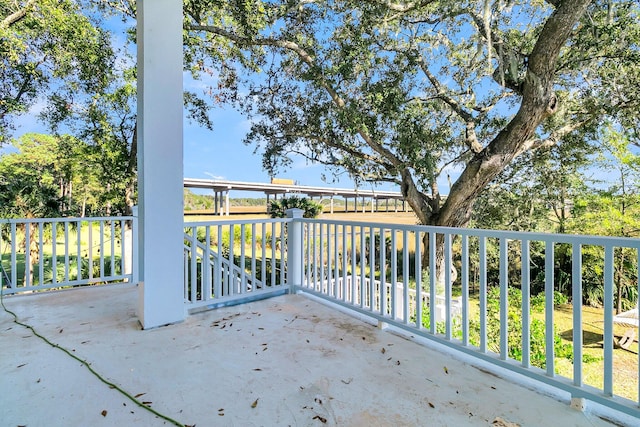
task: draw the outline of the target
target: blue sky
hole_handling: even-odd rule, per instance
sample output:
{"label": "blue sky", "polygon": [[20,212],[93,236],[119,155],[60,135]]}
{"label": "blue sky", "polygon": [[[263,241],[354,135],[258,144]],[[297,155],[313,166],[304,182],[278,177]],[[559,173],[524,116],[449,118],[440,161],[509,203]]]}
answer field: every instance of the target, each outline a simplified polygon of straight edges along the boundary
{"label": "blue sky", "polygon": [[[184,149],[184,176],[190,178],[200,178],[263,182],[269,182],[270,177],[262,167],[262,159],[259,152],[254,154],[255,146],[247,146],[241,142],[250,127],[249,120],[230,107],[223,108],[215,104],[209,113],[215,129],[210,131],[191,123],[185,118],[183,143]],[[327,186],[341,188],[353,188],[355,183],[343,174],[338,181],[328,184],[322,181],[322,174],[332,177],[321,165],[311,165],[302,158],[296,158],[289,169],[278,174],[278,177],[296,180],[300,185]],[[16,118],[14,122],[16,129],[14,133],[15,139],[28,132],[50,133],[37,116],[45,106],[43,100],[33,105],[29,113]],[[135,58],[135,47],[128,43],[125,32],[130,23],[124,23],[118,18],[112,18],[102,23],[112,32],[114,48],[127,52]],[[194,82],[188,73],[185,73],[184,88],[200,95],[205,86],[212,82]],[[261,193],[252,194],[244,192],[230,195],[234,197],[263,197]],[[388,190],[399,190],[396,186],[386,184],[377,188]],[[10,146],[2,150],[11,150]]]}

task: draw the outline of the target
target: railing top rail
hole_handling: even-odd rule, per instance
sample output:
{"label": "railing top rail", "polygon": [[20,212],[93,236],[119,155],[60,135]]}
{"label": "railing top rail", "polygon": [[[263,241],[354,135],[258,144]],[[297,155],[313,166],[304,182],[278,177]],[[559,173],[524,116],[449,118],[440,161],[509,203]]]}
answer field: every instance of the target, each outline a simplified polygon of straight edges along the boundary
{"label": "railing top rail", "polygon": [[0,218],[0,223],[8,224],[37,223],[64,222],[75,222],[82,221],[80,222],[97,221],[133,220],[135,216],[104,216],[100,217],[67,217],[45,218]]}
{"label": "railing top rail", "polygon": [[218,226],[219,225],[239,225],[246,224],[279,223],[287,223],[293,220],[289,218],[268,218],[266,219],[247,219],[225,220],[219,220],[197,221],[184,221],[184,227]]}
{"label": "railing top rail", "polygon": [[345,225],[348,226],[382,228],[390,230],[395,230],[416,232],[459,235],[472,237],[503,238],[510,240],[527,241],[549,241],[555,243],[577,244],[586,245],[621,247],[626,247],[640,249],[640,239],[636,238],[586,235],[579,235],[533,232],[513,231],[463,228],[398,224],[360,221],[352,221],[317,219],[310,219],[305,218],[294,220],[306,223]]}

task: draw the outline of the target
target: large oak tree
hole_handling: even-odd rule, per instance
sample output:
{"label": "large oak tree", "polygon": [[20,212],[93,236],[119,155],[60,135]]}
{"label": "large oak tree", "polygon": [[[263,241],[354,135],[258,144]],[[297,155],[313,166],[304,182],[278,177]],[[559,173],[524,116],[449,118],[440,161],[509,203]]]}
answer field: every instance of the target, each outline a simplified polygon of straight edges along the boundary
{"label": "large oak tree", "polygon": [[[521,154],[560,143],[565,136],[605,121],[637,128],[638,118],[634,114],[640,95],[638,3],[630,1],[551,0],[545,1],[346,1],[297,0],[225,2],[192,0],[185,3],[186,25],[190,36],[203,40],[227,40],[261,67],[249,80],[249,88],[244,97],[234,93],[232,98],[254,118],[247,140],[264,148],[264,166],[272,170],[286,163],[291,152],[349,172],[355,179],[396,182],[422,224],[466,227],[479,194]],[[227,62],[221,72],[220,94],[236,88],[238,72]],[[444,199],[439,185],[448,174],[455,178]],[[241,13],[240,5],[249,10],[243,19],[223,19]]]}

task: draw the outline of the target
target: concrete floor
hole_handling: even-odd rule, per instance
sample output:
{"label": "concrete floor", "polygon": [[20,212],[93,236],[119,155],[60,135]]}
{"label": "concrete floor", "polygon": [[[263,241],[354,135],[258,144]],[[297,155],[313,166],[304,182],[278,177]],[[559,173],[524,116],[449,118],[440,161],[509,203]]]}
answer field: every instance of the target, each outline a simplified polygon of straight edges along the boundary
{"label": "concrete floor", "polygon": [[[591,414],[572,410],[568,405],[482,371],[444,354],[380,329],[300,295],[289,295],[189,316],[184,323],[142,332],[135,316],[137,292],[134,286],[93,287],[53,293],[4,298],[6,306],[48,339],[90,363],[97,372],[163,414],[184,424],[202,426],[494,426],[497,418],[524,426],[606,426],[610,424]],[[172,425],[141,408],[93,376],[83,365],[32,335],[29,330],[14,323],[12,317],[3,311],[0,316],[0,426],[157,426]]]}

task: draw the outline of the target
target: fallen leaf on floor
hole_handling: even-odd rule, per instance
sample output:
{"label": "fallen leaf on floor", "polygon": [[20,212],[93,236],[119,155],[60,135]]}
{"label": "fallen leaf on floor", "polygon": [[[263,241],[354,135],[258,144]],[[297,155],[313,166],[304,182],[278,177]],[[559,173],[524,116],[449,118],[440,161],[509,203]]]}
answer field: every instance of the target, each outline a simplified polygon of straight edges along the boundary
{"label": "fallen leaf on floor", "polygon": [[495,390],[496,390],[496,387],[495,386],[491,386],[492,389]]}
{"label": "fallen leaf on floor", "polygon": [[384,347],[381,349],[381,353],[384,354],[386,353],[386,349]]}
{"label": "fallen leaf on floor", "polygon": [[63,329],[60,329],[59,333],[62,333],[63,331]]}
{"label": "fallen leaf on floor", "polygon": [[264,330],[264,328],[263,327],[259,327],[258,330]]}
{"label": "fallen leaf on floor", "polygon": [[254,368],[253,371],[262,371],[262,369],[260,368]]}
{"label": "fallen leaf on floor", "polygon": [[40,383],[41,381],[40,377],[36,382],[36,383]]}
{"label": "fallen leaf on floor", "polygon": [[520,427],[520,424],[515,423],[511,422],[505,420],[500,417],[498,417],[493,420],[492,424],[495,426],[500,427]]}
{"label": "fallen leaf on floor", "polygon": [[318,415],[317,415],[313,417],[314,420],[317,419],[323,423],[323,424],[327,423],[327,419]]}
{"label": "fallen leaf on floor", "polygon": [[102,410],[101,415],[104,417],[106,417],[108,412],[106,411],[108,410]]}
{"label": "fallen leaf on floor", "polygon": [[217,411],[219,412],[223,412],[224,410],[224,408],[221,408]]}
{"label": "fallen leaf on floor", "polygon": [[251,405],[251,408],[256,408],[258,404],[258,400],[260,399],[256,399]]}
{"label": "fallen leaf on floor", "polygon": [[143,401],[142,404],[145,405],[150,405],[153,403],[150,401]]}
{"label": "fallen leaf on floor", "polygon": [[444,370],[445,374],[449,374],[448,370],[446,366],[444,366]]}
{"label": "fallen leaf on floor", "polygon": [[140,393],[134,396],[135,399],[136,397],[136,399],[146,394],[147,393]]}
{"label": "fallen leaf on floor", "polygon": [[22,368],[20,367],[26,366],[26,362],[25,364],[18,365],[17,368]]}
{"label": "fallen leaf on floor", "polygon": [[435,405],[430,402],[428,402],[428,404],[431,408],[435,408]]}
{"label": "fallen leaf on floor", "polygon": [[349,378],[348,380],[341,380],[342,383],[346,384],[350,384],[352,382],[353,378]]}
{"label": "fallen leaf on floor", "polygon": [[398,359],[396,362],[396,366],[397,364],[399,366],[401,363]]}

